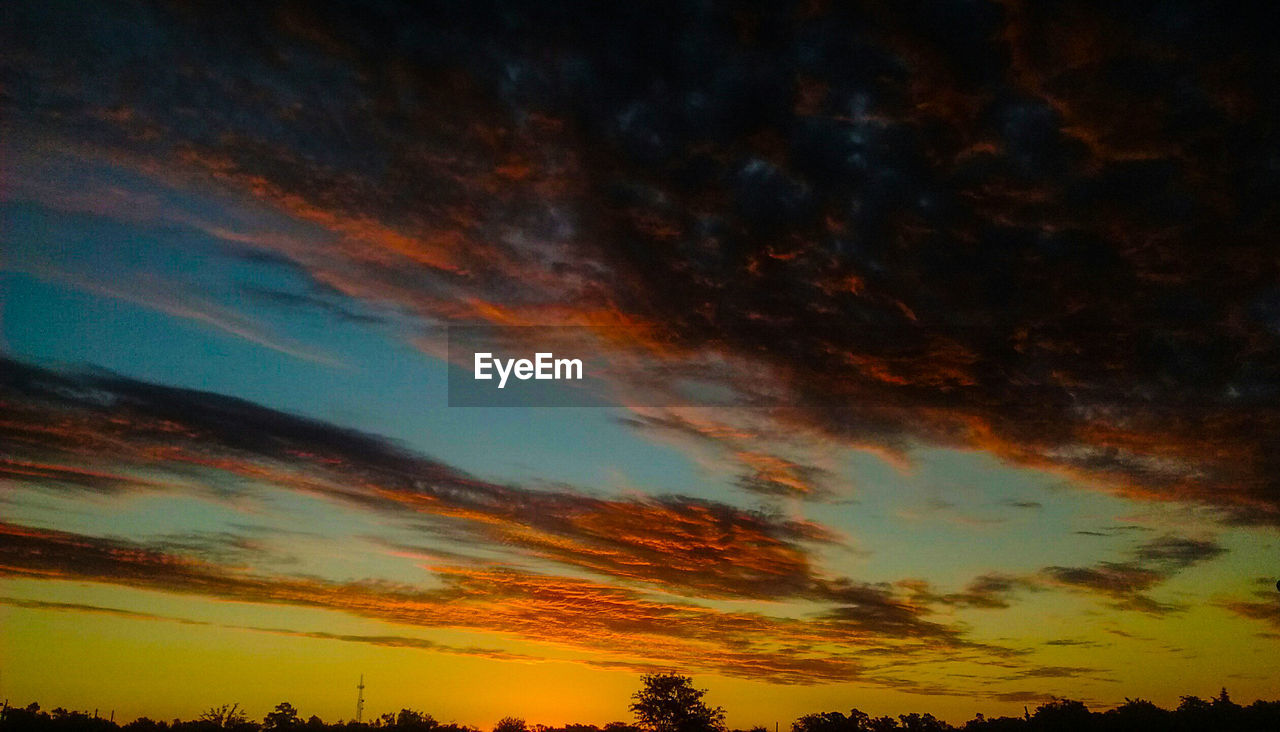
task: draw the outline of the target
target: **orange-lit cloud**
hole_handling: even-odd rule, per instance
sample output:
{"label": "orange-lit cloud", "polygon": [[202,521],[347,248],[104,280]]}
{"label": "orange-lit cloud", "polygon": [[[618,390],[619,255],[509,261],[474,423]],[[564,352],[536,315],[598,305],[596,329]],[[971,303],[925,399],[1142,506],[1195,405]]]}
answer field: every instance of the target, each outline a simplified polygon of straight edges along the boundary
{"label": "orange-lit cloud", "polygon": [[[916,624],[918,611],[894,604],[887,592],[828,577],[815,564],[812,548],[835,543],[838,537],[819,524],[687,497],[600,498],[569,490],[540,490],[479,480],[440,462],[412,454],[372,436],[266,409],[240,400],[109,377],[68,376],[9,362],[10,377],[2,389],[13,419],[0,425],[24,464],[48,467],[10,476],[32,486],[70,486],[110,493],[159,488],[155,479],[136,483],[110,478],[122,470],[166,476],[225,492],[246,481],[327,498],[409,524],[428,518],[450,537],[542,559],[611,579],[701,598],[793,599],[850,605],[860,618],[863,608],[881,603],[907,631],[926,634],[936,629],[927,623]],[[89,469],[101,473],[112,467],[107,477],[86,481]]]}
{"label": "orange-lit cloud", "polygon": [[[728,675],[804,684],[859,678],[876,684],[876,675],[866,675],[860,653],[876,657],[993,658],[1006,665],[1009,654],[997,648],[965,642],[955,630],[920,619],[909,606],[895,602],[883,590],[845,585],[838,588],[850,605],[842,611],[806,621],[721,611],[690,604],[654,601],[633,590],[588,581],[528,573],[510,569],[482,569],[440,565],[431,568],[443,586],[430,590],[382,582],[336,583],[317,579],[265,575],[157,550],[141,544],[0,523],[0,573],[7,577],[95,582],[243,602],[323,608],[404,625],[494,632],[635,659],[607,664],[704,669]],[[309,637],[409,646],[413,641],[301,633]],[[441,650],[425,641],[416,647]]]}

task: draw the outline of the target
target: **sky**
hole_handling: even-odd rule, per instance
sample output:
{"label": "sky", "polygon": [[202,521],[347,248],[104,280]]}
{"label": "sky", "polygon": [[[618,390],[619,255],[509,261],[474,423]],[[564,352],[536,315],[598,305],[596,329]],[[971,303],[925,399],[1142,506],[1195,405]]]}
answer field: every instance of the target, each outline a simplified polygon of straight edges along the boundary
{"label": "sky", "polygon": [[[1221,12],[1188,2],[668,3],[90,3],[17,1],[0,8],[0,698],[166,719],[237,701],[258,717],[283,700],[328,720],[354,717],[357,679],[365,675],[366,718],[407,706],[484,729],[507,714],[546,724],[622,721],[642,673],[691,674],[734,727],[781,724],[816,711],[929,712],[954,722],[1070,696],[1098,709],[1140,696],[1166,706],[1227,687],[1237,701],[1280,697],[1280,215],[1280,66],[1267,9]],[[484,326],[511,337],[523,326],[583,326],[612,364],[601,406],[450,406],[448,333],[455,326]],[[678,387],[693,381],[733,400],[715,407]]]}

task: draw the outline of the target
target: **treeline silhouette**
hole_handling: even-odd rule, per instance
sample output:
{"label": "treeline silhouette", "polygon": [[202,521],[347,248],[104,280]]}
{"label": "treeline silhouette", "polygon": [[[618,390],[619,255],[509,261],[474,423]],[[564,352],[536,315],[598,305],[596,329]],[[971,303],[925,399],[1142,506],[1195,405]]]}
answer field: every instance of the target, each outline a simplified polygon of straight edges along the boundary
{"label": "treeline silhouette", "polygon": [[[1232,701],[1225,688],[1211,700],[1185,695],[1175,709],[1165,709],[1143,699],[1129,699],[1115,708],[1093,712],[1081,700],[1055,699],[1015,717],[986,717],[981,714],[957,727],[926,713],[873,717],[855,708],[846,713],[837,711],[808,714],[792,723],[792,732],[1280,732],[1280,701],[1256,701],[1245,706]],[[24,707],[5,706],[0,713],[0,731],[66,732],[126,730],[130,732],[259,732],[266,731],[379,730],[389,732],[483,732],[472,726],[438,722],[429,714],[407,708],[362,722],[348,721],[326,722],[314,715],[305,716],[291,704],[283,701],[260,721],[251,718],[235,703],[211,708],[193,720],[154,721],[145,717],[123,724],[90,713],[57,708],[46,712],[36,702]],[[573,724],[557,727],[530,725],[519,717],[505,717],[493,726],[492,732],[774,732],[763,725],[744,730],[728,730],[723,723],[724,709],[705,704],[705,690],[694,688],[691,678],[675,674],[649,674],[642,678],[642,688],[633,695],[631,707],[636,723],[613,722],[604,726]]]}

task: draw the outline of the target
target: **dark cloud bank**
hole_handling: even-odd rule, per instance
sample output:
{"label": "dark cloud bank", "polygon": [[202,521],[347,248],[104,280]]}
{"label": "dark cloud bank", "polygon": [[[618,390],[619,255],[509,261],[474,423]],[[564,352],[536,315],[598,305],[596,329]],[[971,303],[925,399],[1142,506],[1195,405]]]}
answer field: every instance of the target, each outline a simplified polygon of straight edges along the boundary
{"label": "dark cloud bank", "polygon": [[[342,3],[9,4],[1,56],[8,143],[19,163],[38,149],[83,150],[172,183],[241,193],[329,231],[328,243],[310,248],[251,241],[309,272],[326,292],[394,304],[424,317],[470,321],[639,323],[669,353],[708,346],[774,369],[777,385],[811,406],[778,416],[840,439],[895,450],[922,443],[985,449],[1010,460],[1097,480],[1139,497],[1211,503],[1234,523],[1280,524],[1280,281],[1275,244],[1280,153],[1275,9],[1263,3],[1230,9],[1190,2],[998,3],[810,3]],[[784,489],[766,479],[745,486],[766,493]]]}

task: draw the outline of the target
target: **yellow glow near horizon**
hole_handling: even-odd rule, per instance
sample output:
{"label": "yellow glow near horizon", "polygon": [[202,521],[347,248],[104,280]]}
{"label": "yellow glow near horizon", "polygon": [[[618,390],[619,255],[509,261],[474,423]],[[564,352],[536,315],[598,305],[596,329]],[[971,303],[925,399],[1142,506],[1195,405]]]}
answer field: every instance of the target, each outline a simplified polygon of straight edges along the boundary
{"label": "yellow glow near horizon", "polygon": [[[138,716],[192,718],[208,708],[235,701],[257,718],[282,700],[328,721],[353,718],[356,677],[366,674],[366,719],[407,707],[426,711],[442,721],[455,721],[485,729],[507,714],[548,725],[629,721],[628,700],[638,685],[637,673],[597,669],[578,663],[589,655],[560,652],[565,661],[522,662],[282,635],[244,629],[79,612],[0,606],[0,649],[5,662],[4,691],[11,703],[86,709],[125,720]],[[1129,639],[1092,631],[1077,638],[1107,647],[1058,649],[1045,663],[1114,669],[1100,675],[1116,678],[1127,692],[1171,707],[1182,693],[1213,694],[1221,683],[1215,657],[1231,657],[1241,670],[1229,685],[1238,701],[1275,693],[1270,676],[1275,643],[1259,643],[1251,629],[1215,608],[1198,608],[1177,619],[1129,618],[1122,626]],[[699,673],[695,680],[710,691],[709,700],[726,708],[731,727],[782,726],[804,713],[859,708],[875,715],[924,710],[957,723],[979,712],[989,715],[1018,713],[1023,703],[948,696],[925,696],[855,683],[789,687]],[[537,650],[536,645],[499,635],[437,631],[427,633],[325,611],[221,602],[95,585],[16,580],[0,582],[4,596],[101,603],[115,607],[173,612],[179,617],[224,622],[256,618],[261,627],[274,627],[287,620],[306,626],[323,619],[327,627],[366,633],[406,633],[459,644],[481,640],[488,646],[523,651]],[[1140,638],[1158,630],[1167,635],[1174,622],[1188,653],[1204,660],[1189,669],[1159,662],[1169,651]],[[1084,684],[1105,696],[1108,684]],[[950,672],[982,672],[962,665]],[[904,678],[919,670],[902,669]]]}

